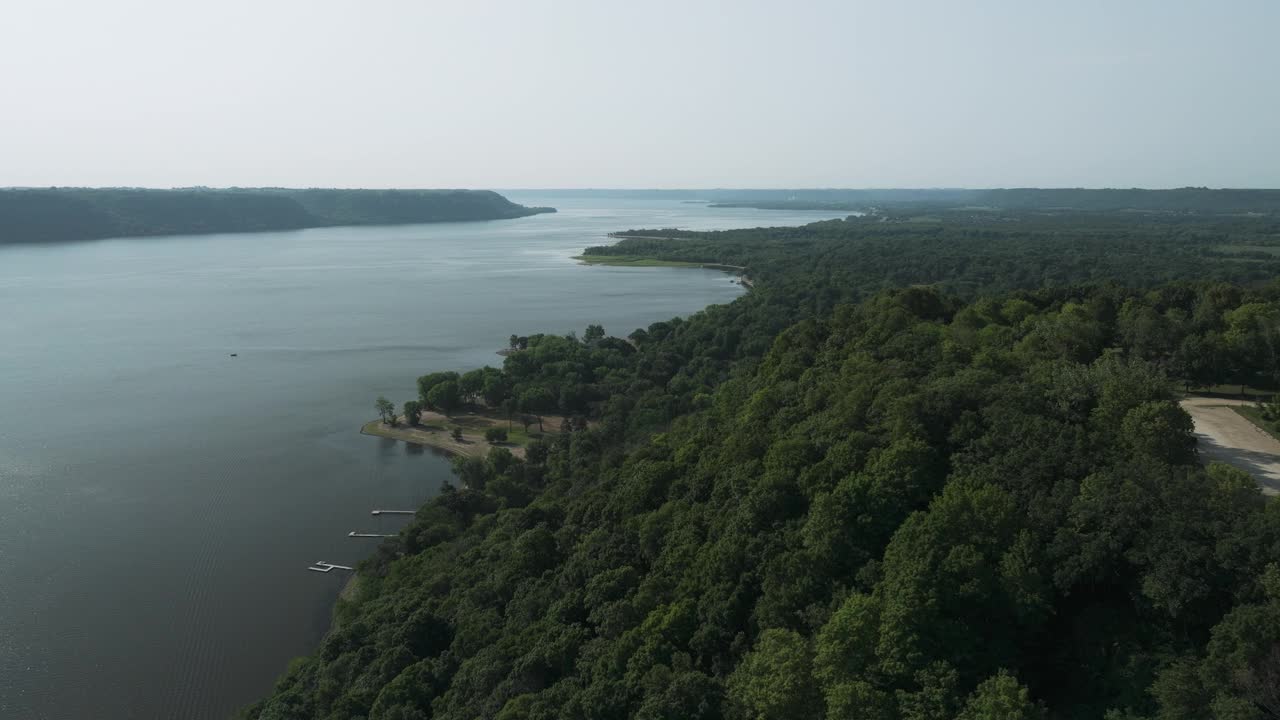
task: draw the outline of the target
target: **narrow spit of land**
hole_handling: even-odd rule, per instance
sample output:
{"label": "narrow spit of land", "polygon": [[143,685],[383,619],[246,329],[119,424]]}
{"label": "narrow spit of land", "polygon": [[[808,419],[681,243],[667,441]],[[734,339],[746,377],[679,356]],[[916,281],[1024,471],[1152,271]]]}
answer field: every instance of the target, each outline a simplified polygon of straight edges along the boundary
{"label": "narrow spit of land", "polygon": [[681,261],[660,260],[641,256],[620,255],[614,256],[592,255],[573,256],[580,264],[591,265],[601,265],[625,267],[670,267],[699,268],[712,267],[700,263]]}
{"label": "narrow spit of land", "polygon": [[719,270],[731,273],[743,273],[747,269],[743,266],[715,263],[704,263],[685,261],[663,260],[643,256],[629,255],[581,255],[571,258],[587,265],[601,265],[635,267],[681,267]]}
{"label": "narrow spit of land", "polygon": [[673,267],[706,269],[722,271],[737,276],[729,282],[738,282],[748,289],[754,287],[753,283],[746,274],[746,267],[726,264],[663,260],[641,256],[627,255],[581,255],[572,257],[581,264],[620,267]]}
{"label": "narrow spit of land", "polygon": [[[572,257],[581,264],[623,267],[680,267],[719,270],[736,276],[736,281],[749,289],[755,287],[752,281],[747,275],[747,267],[738,265],[676,260],[667,260],[641,255],[611,255],[585,254]],[[624,239],[675,240],[673,237],[630,234],[626,232],[609,233],[610,238],[620,240]]]}

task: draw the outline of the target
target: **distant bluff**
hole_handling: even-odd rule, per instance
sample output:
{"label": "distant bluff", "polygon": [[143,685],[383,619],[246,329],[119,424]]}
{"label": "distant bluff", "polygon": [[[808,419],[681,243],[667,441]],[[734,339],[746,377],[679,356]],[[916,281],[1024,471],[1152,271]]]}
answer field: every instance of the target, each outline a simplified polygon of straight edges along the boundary
{"label": "distant bluff", "polygon": [[399,224],[507,219],[556,211],[546,207],[528,207],[512,202],[496,192],[481,190],[400,190],[240,188],[223,189],[189,188],[164,190],[127,188],[0,188],[0,243],[49,242],[149,235],[267,231],[343,225]]}

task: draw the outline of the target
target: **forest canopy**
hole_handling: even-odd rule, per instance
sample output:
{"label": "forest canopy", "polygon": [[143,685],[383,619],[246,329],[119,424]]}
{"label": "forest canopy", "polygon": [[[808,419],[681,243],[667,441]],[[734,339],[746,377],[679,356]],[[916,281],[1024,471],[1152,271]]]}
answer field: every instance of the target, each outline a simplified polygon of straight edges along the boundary
{"label": "forest canopy", "polygon": [[1280,506],[1240,469],[1200,463],[1189,418],[1176,402],[1182,389],[1230,381],[1277,387],[1280,285],[1274,282],[1277,227],[1265,221],[1152,222],[1130,216],[1067,216],[1056,220],[921,222],[848,221],[720,233],[646,231],[590,253],[677,257],[746,267],[756,288],[732,303],[616,337],[600,332],[515,338],[502,367],[461,375],[429,367],[419,389],[443,403],[442,386],[485,404],[521,398],[587,419],[516,459],[503,449],[457,462],[459,477],[360,568],[357,596],[338,602],[331,630],[314,655],[295,661],[269,697],[245,710],[244,717],[397,720],[496,718],[861,718],[909,720],[956,718],[1261,719],[1280,714]]}

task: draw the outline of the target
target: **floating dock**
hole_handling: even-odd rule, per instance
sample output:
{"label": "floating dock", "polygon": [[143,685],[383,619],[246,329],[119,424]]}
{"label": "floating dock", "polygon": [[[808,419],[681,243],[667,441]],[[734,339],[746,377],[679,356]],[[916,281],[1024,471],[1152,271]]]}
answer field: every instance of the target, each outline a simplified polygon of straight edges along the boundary
{"label": "floating dock", "polygon": [[318,561],[312,566],[307,568],[307,570],[312,571],[327,573],[335,569],[353,571],[355,568],[347,566],[332,564],[325,561]]}

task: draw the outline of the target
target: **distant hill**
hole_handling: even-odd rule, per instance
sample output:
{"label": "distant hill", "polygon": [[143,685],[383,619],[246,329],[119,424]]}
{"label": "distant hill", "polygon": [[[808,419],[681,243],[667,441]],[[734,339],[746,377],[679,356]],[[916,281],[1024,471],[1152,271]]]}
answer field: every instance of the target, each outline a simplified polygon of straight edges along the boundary
{"label": "distant hill", "polygon": [[1059,208],[1089,211],[1113,211],[1132,210],[1158,212],[1192,212],[1212,214],[1259,213],[1280,213],[1280,189],[1211,189],[1202,186],[1160,190],[1136,189],[1037,189],[1033,188],[997,189],[982,191],[973,203],[1008,209],[1048,209]]}
{"label": "distant hill", "polygon": [[120,188],[13,188],[0,190],[0,244],[62,241],[150,235],[266,231],[342,225],[396,224],[507,219],[555,211],[551,208],[528,207],[511,202],[497,192],[470,190],[355,190],[266,188],[244,189],[215,189],[197,188],[164,190]]}
{"label": "distant hill", "polygon": [[870,203],[912,201],[952,201],[963,196],[974,196],[984,191],[949,188],[925,189],[734,189],[718,188],[690,189],[602,189],[561,189],[527,190],[510,189],[503,192],[524,192],[553,197],[587,199],[591,198],[665,200],[714,203],[816,202],[829,203]]}
{"label": "distant hill", "polygon": [[928,207],[940,209],[978,207],[1005,210],[1037,211],[1068,210],[1091,212],[1137,211],[1145,212],[1211,214],[1280,213],[1280,190],[1264,189],[1217,189],[1188,187],[1156,190],[1143,189],[1023,188],[975,190],[971,189],[801,190],[766,190],[716,191],[704,194],[714,207],[748,207],[765,209],[864,210],[875,208]]}
{"label": "distant hill", "polygon": [[1210,214],[1280,214],[1280,189],[1214,189],[1202,187],[1187,187],[1174,189],[1074,188],[1002,188],[998,189],[924,188],[843,189],[839,188],[778,189],[577,189],[537,191],[541,195],[571,198],[640,199],[707,203],[714,207],[741,207],[788,210],[865,211],[874,208],[984,208],[1025,211],[1068,209],[1089,212],[1135,211]]}

